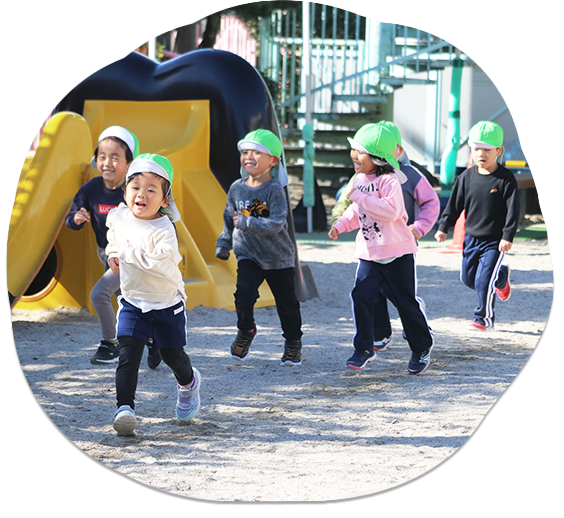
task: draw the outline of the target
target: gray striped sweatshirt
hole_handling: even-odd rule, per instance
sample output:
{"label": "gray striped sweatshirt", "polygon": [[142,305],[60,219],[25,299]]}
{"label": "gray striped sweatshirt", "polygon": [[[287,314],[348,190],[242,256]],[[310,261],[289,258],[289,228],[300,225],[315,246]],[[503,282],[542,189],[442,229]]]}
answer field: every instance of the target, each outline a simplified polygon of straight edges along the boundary
{"label": "gray striped sweatshirt", "polygon": [[[287,201],[283,188],[278,179],[274,178],[258,187],[248,187],[243,179],[236,180],[231,186],[228,193],[226,206],[223,214],[224,228],[216,243],[216,254],[227,253],[233,248],[237,260],[248,259],[255,261],[263,270],[282,269],[295,266],[295,247],[289,235],[287,225]],[[238,216],[238,221],[236,229],[232,221],[236,211]]]}

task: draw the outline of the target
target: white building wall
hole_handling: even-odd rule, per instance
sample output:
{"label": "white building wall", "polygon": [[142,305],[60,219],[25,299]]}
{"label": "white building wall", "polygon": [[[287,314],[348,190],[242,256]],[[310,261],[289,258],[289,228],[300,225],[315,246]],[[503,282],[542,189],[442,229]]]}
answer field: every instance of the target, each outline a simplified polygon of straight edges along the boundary
{"label": "white building wall", "polygon": [[[394,92],[394,111],[393,120],[400,130],[409,157],[432,170],[434,142],[437,137],[437,152],[435,156],[436,173],[438,173],[441,156],[446,146],[447,130],[451,84],[452,68],[448,68],[439,73],[441,77],[437,84],[425,86],[417,85],[407,85]],[[460,109],[460,129],[461,141],[465,141],[472,125],[481,120],[493,120],[502,126],[505,135],[504,142],[508,153],[512,154],[512,158],[523,159],[518,142],[518,135],[511,115],[500,93],[490,79],[478,66],[464,66],[462,75]],[[459,151],[457,165],[463,167],[468,163],[469,149],[465,143]],[[436,116],[440,117],[440,124],[435,138],[435,120]],[[440,99],[440,108],[436,111],[436,101],[437,93]]]}

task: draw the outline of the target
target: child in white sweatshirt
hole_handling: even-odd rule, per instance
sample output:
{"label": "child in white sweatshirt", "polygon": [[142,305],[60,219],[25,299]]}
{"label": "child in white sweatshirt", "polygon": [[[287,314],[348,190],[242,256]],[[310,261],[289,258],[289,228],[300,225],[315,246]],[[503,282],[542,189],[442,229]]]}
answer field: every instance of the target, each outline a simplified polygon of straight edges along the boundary
{"label": "child in white sweatshirt", "polygon": [[137,425],[134,401],[144,344],[152,337],[154,347],[159,351],[163,361],[171,368],[178,382],[178,396],[175,415],[181,420],[189,420],[196,415],[200,407],[199,387],[201,378],[198,370],[192,367],[189,357],[184,350],[186,342],[185,288],[178,264],[181,260],[173,222],[180,220],[171,192],[173,169],[168,159],[159,155],[145,153],[137,157],[131,164],[126,177],[125,201],[109,213],[107,218],[108,234],[108,244],[106,251],[112,271],[120,274],[121,293],[117,318],[117,335],[119,347],[119,362],[116,372],[116,392],[118,409],[114,416],[114,429],[121,435],[132,435]]}

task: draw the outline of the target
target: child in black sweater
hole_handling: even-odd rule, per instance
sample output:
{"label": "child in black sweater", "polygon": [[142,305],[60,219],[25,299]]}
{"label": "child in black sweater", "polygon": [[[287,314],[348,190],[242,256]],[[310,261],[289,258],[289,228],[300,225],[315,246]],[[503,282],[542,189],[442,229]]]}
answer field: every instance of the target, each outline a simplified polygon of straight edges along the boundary
{"label": "child in black sweater", "polygon": [[435,236],[437,241],[442,242],[446,240],[448,228],[453,227],[463,210],[465,211],[465,234],[461,278],[465,285],[477,292],[479,304],[474,313],[474,319],[470,325],[471,329],[483,331],[493,328],[495,319],[494,308],[496,294],[504,302],[511,296],[510,268],[502,263],[505,254],[511,250],[512,242],[517,230],[520,210],[518,186],[513,173],[497,162],[503,151],[503,130],[497,123],[482,120],[470,129],[469,142],[472,160],[476,165],[466,170],[458,176],[454,184],[452,193],[439,222],[439,228]]}

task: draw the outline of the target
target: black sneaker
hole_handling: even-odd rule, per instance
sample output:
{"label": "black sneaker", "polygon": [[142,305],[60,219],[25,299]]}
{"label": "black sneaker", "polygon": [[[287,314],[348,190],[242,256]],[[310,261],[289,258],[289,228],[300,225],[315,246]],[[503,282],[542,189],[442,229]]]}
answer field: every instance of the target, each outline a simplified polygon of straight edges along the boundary
{"label": "black sneaker", "polygon": [[347,360],[346,365],[347,368],[357,370],[363,370],[368,363],[372,362],[377,358],[373,349],[367,350],[362,352],[355,349],[353,355]]}
{"label": "black sneaker", "polygon": [[432,346],[420,354],[413,353],[408,365],[408,372],[413,375],[419,374],[425,371],[428,367],[430,363]]}
{"label": "black sneaker", "polygon": [[154,370],[155,369],[161,364],[162,360],[159,351],[155,348],[151,346],[147,345],[148,353],[147,359],[147,363],[149,368]]}
{"label": "black sneaker", "polygon": [[230,353],[231,357],[244,361],[246,360],[250,346],[253,340],[257,333],[256,325],[255,325],[252,333],[245,332],[239,329],[237,336],[232,344],[230,348]]}
{"label": "black sneaker", "polygon": [[94,365],[108,364],[117,363],[119,360],[119,353],[117,343],[111,341],[101,340],[98,349],[94,355],[90,359],[90,363]]}
{"label": "black sneaker", "polygon": [[281,359],[281,365],[292,365],[297,366],[301,365],[301,354],[302,344],[301,340],[295,340],[291,341],[285,341],[284,352]]}

